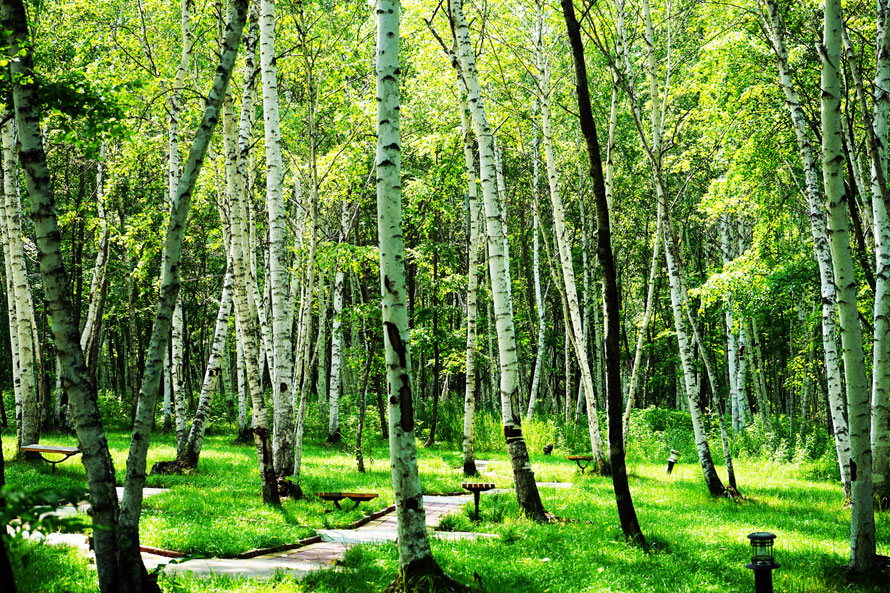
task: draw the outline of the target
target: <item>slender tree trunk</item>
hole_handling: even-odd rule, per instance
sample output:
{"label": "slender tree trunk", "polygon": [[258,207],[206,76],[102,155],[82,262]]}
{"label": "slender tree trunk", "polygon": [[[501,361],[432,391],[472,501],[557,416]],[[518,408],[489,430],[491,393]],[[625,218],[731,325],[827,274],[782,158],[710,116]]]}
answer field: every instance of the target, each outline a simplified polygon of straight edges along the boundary
{"label": "slender tree trunk", "polygon": [[570,336],[577,362],[580,369],[584,391],[591,449],[594,459],[593,464],[597,473],[608,473],[609,469],[604,450],[599,428],[599,422],[595,407],[597,393],[594,389],[594,379],[589,360],[581,311],[579,303],[570,243],[565,218],[565,211],[560,192],[558,175],[553,147],[553,135],[550,114],[551,93],[549,65],[543,55],[542,41],[539,40],[536,55],[538,74],[538,97],[541,107],[542,133],[554,227],[569,317],[566,324],[570,327]]}
{"label": "slender tree trunk", "polygon": [[579,109],[581,129],[585,139],[590,163],[590,173],[593,181],[597,218],[597,254],[603,275],[604,319],[606,358],[606,381],[609,446],[611,473],[619,517],[626,540],[645,546],[646,542],[639,525],[630,492],[626,471],[622,424],[622,397],[620,381],[620,344],[619,340],[620,308],[617,276],[612,249],[609,210],[606,198],[605,183],[596,126],[592,114],[588,86],[588,80],[579,24],[575,16],[572,0],[561,0],[575,67],[575,87]]}
{"label": "slender tree trunk", "polygon": [[877,286],[874,305],[875,342],[873,352],[871,440],[873,460],[875,496],[882,510],[890,510],[890,217],[883,199],[886,184],[880,185],[880,176],[886,181],[888,170],[888,132],[890,116],[890,2],[886,0],[877,0],[877,68],[874,83],[874,139],[879,157],[877,165],[873,164],[873,172],[871,181],[876,251],[876,274]]}
{"label": "slender tree trunk", "polygon": [[850,432],[844,412],[840,363],[836,345],[837,327],[835,304],[836,298],[836,286],[831,253],[826,226],[826,216],[819,184],[819,172],[808,132],[808,122],[795,89],[789,67],[785,40],[776,0],[765,0],[766,13],[763,18],[776,58],[779,75],[779,82],[785,96],[804,169],[805,191],[813,241],[814,254],[819,267],[822,310],[822,338],[829,404],[842,483],[846,495],[851,496],[851,477],[850,458],[851,453]]}
{"label": "slender tree trunk", "polygon": [[456,53],[462,79],[466,88],[473,126],[479,147],[479,164],[485,210],[488,241],[489,267],[497,328],[500,365],[500,386],[501,412],[506,440],[513,470],[516,493],[521,511],[537,520],[546,520],[546,515],[534,478],[521,426],[521,412],[519,404],[517,348],[510,292],[510,278],[506,260],[502,219],[497,197],[493,137],[487,121],[475,63],[475,59],[463,10],[463,0],[450,0],[450,15],[457,48]]}
{"label": "slender tree trunk", "polygon": [[106,269],[109,250],[109,227],[105,207],[104,175],[105,143],[103,142],[100,149],[100,155],[97,164],[96,185],[97,189],[96,202],[99,221],[99,242],[96,261],[91,282],[87,319],[81,334],[81,346],[84,352],[91,377],[95,377],[99,347],[99,335],[102,330],[102,318],[107,285]]}
{"label": "slender tree trunk", "polygon": [[[15,341],[18,352],[18,378],[20,386],[20,410],[17,410],[17,425],[19,446],[39,443],[39,426],[38,397],[34,376],[34,345],[31,327],[31,310],[28,305],[30,288],[28,284],[24,258],[23,241],[17,195],[18,180],[14,157],[15,145],[15,123],[9,114],[4,114],[5,121],[2,126],[3,162],[3,191],[6,203],[5,212],[6,235],[11,272],[11,285],[15,306],[15,325],[10,327],[10,334],[16,333]],[[33,454],[26,456],[33,458]]]}
{"label": "slender tree trunk", "polygon": [[287,232],[283,192],[283,166],[282,162],[276,65],[275,60],[275,0],[260,0],[260,67],[262,83],[266,162],[266,199],[268,208],[269,240],[269,265],[271,285],[271,318],[273,351],[274,357],[272,370],[273,384],[273,460],[276,472],[283,475],[291,473],[294,455],[292,438],[293,430],[293,404],[290,398],[293,360],[291,326],[288,322],[288,303],[289,276],[285,267],[287,259],[286,250]]}
{"label": "slender tree trunk", "polygon": [[231,260],[229,260],[225,275],[219,309],[216,320],[210,355],[207,366],[203,383],[195,414],[184,450],[177,458],[190,468],[197,468],[198,460],[203,444],[212,397],[221,373],[221,368],[228,331],[228,324],[232,306],[232,293],[234,280]]}
{"label": "slender tree trunk", "polygon": [[[532,189],[533,199],[532,203],[533,213],[533,259],[532,264],[534,281],[535,301],[538,317],[537,347],[528,407],[526,417],[530,420],[534,415],[543,368],[546,332],[546,311],[541,286],[539,234],[540,230],[540,224],[538,212],[538,181],[539,175],[538,160],[538,149],[539,139],[536,131],[533,141],[533,185]],[[539,11],[536,34],[540,36],[542,16]]]}
{"label": "slender tree trunk", "polygon": [[[343,309],[345,274],[343,268],[344,262],[338,262],[333,289],[333,319],[331,341],[331,354],[330,385],[328,401],[328,420],[327,443],[336,443],[340,441],[339,413],[339,407],[341,387],[341,372],[343,337]],[[340,234],[340,242],[342,243],[346,240],[350,224],[349,205],[344,201],[341,217]]]}
{"label": "slender tree trunk", "polygon": [[477,341],[477,326],[479,267],[481,256],[480,210],[478,202],[474,146],[470,124],[469,108],[466,102],[466,95],[462,94],[460,106],[464,161],[467,183],[468,227],[468,267],[466,361],[463,436],[463,470],[465,475],[470,476],[478,473],[475,463],[475,451],[474,447],[477,373],[476,366],[478,346]]}
{"label": "slender tree trunk", "polygon": [[843,164],[839,73],[841,54],[843,20],[840,0],[826,0],[825,7],[821,84],[822,128],[822,166],[828,217],[828,231],[837,290],[837,299],[848,405],[851,448],[850,474],[852,497],[850,564],[855,570],[863,570],[873,567],[876,557],[872,470],[870,393],[866,375],[857,301],[857,280],[853,268],[844,198],[845,192],[842,168]]}
{"label": "slender tree trunk", "polygon": [[[890,510],[890,223],[887,201],[890,196],[886,187],[887,163],[888,118],[890,114],[890,34],[887,30],[887,21],[890,4],[885,0],[877,0],[876,61],[877,65],[874,83],[874,104],[873,115],[869,116],[865,88],[847,32],[843,30],[843,39],[866,129],[866,142],[871,159],[872,220],[876,262],[876,277],[873,282],[874,296],[873,312],[874,328],[871,437],[875,499],[879,509]],[[851,215],[855,214],[856,204],[849,204]]]}
{"label": "slender tree trunk", "polygon": [[630,381],[628,385],[627,398],[623,427],[624,433],[624,443],[626,448],[631,413],[635,400],[637,383],[644,341],[654,305],[655,287],[659,267],[662,219],[658,217],[656,224],[652,258],[648,283],[647,296],[643,318],[638,333]]}
{"label": "slender tree trunk", "polygon": [[399,18],[400,6],[398,0],[377,0],[377,46],[376,69],[377,93],[377,142],[376,161],[377,209],[383,326],[389,408],[390,460],[398,528],[399,570],[399,590],[415,590],[422,582],[429,588],[438,588],[428,581],[445,577],[432,555],[427,534],[422,491],[418,473],[413,402],[410,375],[411,367],[404,259],[404,244],[401,221],[401,171],[399,117]]}
{"label": "slender tree trunk", "polygon": [[[181,114],[185,82],[191,65],[193,42],[190,23],[191,14],[194,10],[194,0],[181,0],[181,18],[182,52],[172,89],[168,90],[168,109],[170,116],[168,128],[167,206],[172,209],[176,196],[180,179],[179,130],[179,118]],[[177,454],[181,454],[188,434],[186,394],[184,388],[184,319],[182,309],[181,294],[176,301],[173,313],[171,342],[172,346],[169,362],[170,384],[172,390],[169,396],[173,403],[173,414],[177,444]],[[169,409],[165,409],[165,426],[168,419]],[[165,405],[168,398],[165,391]]]}

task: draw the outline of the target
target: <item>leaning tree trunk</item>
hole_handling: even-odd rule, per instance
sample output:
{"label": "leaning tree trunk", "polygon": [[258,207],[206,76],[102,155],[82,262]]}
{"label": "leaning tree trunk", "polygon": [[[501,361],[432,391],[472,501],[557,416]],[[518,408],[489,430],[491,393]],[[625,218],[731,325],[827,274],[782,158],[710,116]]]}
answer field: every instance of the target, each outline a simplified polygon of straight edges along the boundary
{"label": "leaning tree trunk", "polygon": [[99,241],[97,256],[91,281],[87,318],[81,336],[81,347],[84,352],[91,379],[95,383],[95,371],[100,348],[99,339],[102,328],[102,318],[107,287],[107,261],[109,250],[109,241],[110,233],[105,206],[104,173],[105,157],[105,142],[101,144],[96,176],[96,203],[99,222]]}
{"label": "leaning tree trunk", "polygon": [[[664,192],[659,190],[659,208],[663,217],[663,234],[670,287],[672,309],[675,329],[683,370],[687,398],[699,460],[709,492],[716,497],[725,494],[725,488],[717,473],[711,454],[703,419],[703,415],[698,398],[698,391],[695,378],[694,360],[687,330],[687,322],[682,294],[682,279],[671,218],[667,213]],[[662,187],[659,181],[656,187]]]}
{"label": "leaning tree trunk", "polygon": [[203,115],[179,181],[171,212],[165,243],[160,292],[161,296],[153,325],[127,462],[127,472],[118,533],[117,538],[122,567],[127,573],[124,578],[133,583],[144,581],[145,571],[140,557],[138,527],[142,504],[142,492],[145,480],[145,469],[162,369],[163,354],[167,347],[173,311],[179,294],[181,255],[188,211],[193,191],[220,113],[229,83],[247,13],[247,0],[238,0],[230,4],[225,38],[221,50],[220,63],[207,99]]}
{"label": "leaning tree trunk", "polygon": [[479,164],[485,210],[488,241],[489,267],[497,329],[500,364],[500,387],[502,420],[513,471],[516,493],[521,511],[537,520],[546,520],[546,513],[535,482],[521,425],[521,411],[519,402],[517,350],[513,315],[510,297],[510,279],[505,260],[503,228],[495,183],[495,171],[493,137],[487,120],[472,47],[464,14],[462,0],[452,0],[450,13],[457,49],[456,54],[462,80],[467,94],[474,131],[479,145]]}
{"label": "leaning tree trunk", "polygon": [[[168,109],[169,113],[168,138],[167,205],[171,209],[175,201],[180,179],[179,130],[179,119],[182,109],[185,81],[190,69],[194,42],[191,30],[190,20],[194,7],[194,0],[181,0],[181,18],[182,52],[172,89],[168,91]],[[173,313],[171,342],[172,346],[169,362],[170,384],[172,390],[169,396],[173,404],[173,413],[178,455],[182,452],[188,435],[187,408],[184,373],[184,322],[181,295],[176,301]]]}
{"label": "leaning tree trunk", "polygon": [[535,296],[535,302],[538,318],[536,354],[526,418],[530,420],[534,415],[541,383],[541,376],[543,369],[546,332],[546,309],[541,287],[540,260],[540,247],[539,243],[540,223],[538,212],[538,180],[539,176],[538,157],[538,137],[536,132],[533,141],[533,179],[532,192],[533,196],[532,205],[533,225],[532,265]]}
{"label": "leaning tree trunk", "polygon": [[622,397],[620,379],[620,307],[616,268],[612,249],[609,210],[606,198],[605,183],[596,126],[592,114],[588,85],[588,80],[579,24],[575,16],[572,0],[561,0],[575,67],[575,87],[579,110],[581,129],[585,139],[590,163],[590,173],[593,181],[597,220],[597,255],[601,266],[603,281],[605,365],[610,463],[612,479],[620,522],[626,539],[645,547],[646,543],[638,522],[629,487],[626,470],[622,425]]}
{"label": "leaning tree trunk", "polygon": [[786,100],[804,169],[805,192],[813,242],[813,247],[820,274],[822,339],[829,405],[842,484],[846,495],[851,494],[850,431],[844,409],[840,361],[836,345],[837,325],[835,308],[836,288],[832,258],[826,226],[826,216],[819,185],[819,172],[808,131],[809,125],[793,83],[788,61],[786,45],[776,0],[765,0],[767,14],[762,17],[776,57],[780,85]]}
{"label": "leaning tree trunk", "polygon": [[223,285],[210,353],[200,395],[187,441],[183,451],[177,458],[185,466],[191,468],[197,468],[198,460],[202,447],[210,410],[211,399],[216,389],[221,372],[228,327],[232,306],[233,275],[231,258],[229,258]]}
{"label": "leaning tree trunk", "polygon": [[553,135],[551,121],[551,94],[549,65],[543,54],[542,41],[539,39],[536,55],[538,74],[538,97],[541,107],[542,130],[545,158],[555,234],[569,316],[570,336],[577,362],[580,369],[584,392],[591,450],[594,458],[592,465],[598,473],[608,473],[609,465],[606,459],[599,427],[599,422],[595,407],[596,395],[584,331],[572,258],[571,246],[565,219],[565,211],[560,192],[558,175],[553,147]]}
{"label": "leaning tree trunk", "polygon": [[850,565],[857,570],[867,570],[875,564],[876,550],[872,472],[870,392],[865,369],[861,330],[857,305],[857,281],[853,267],[845,203],[845,190],[842,170],[843,156],[841,119],[841,92],[839,80],[843,24],[840,0],[826,0],[825,6],[821,85],[822,155],[822,167],[828,218],[828,231],[837,289],[837,299],[848,407],[851,447],[850,475],[852,498]]}
{"label": "leaning tree trunk", "polygon": [[282,475],[292,473],[294,456],[293,429],[293,404],[290,398],[293,360],[291,326],[288,322],[288,291],[290,278],[286,268],[287,256],[287,231],[283,192],[283,166],[282,162],[276,65],[275,60],[275,0],[260,0],[260,64],[262,84],[266,161],[266,198],[268,210],[269,238],[269,263],[271,286],[271,311],[273,352],[274,356],[273,379],[273,459],[276,472]]}
{"label": "leaning tree trunk", "polygon": [[627,390],[627,398],[623,426],[623,441],[626,447],[631,414],[636,399],[636,388],[645,337],[654,306],[655,286],[659,269],[662,219],[657,217],[653,249],[644,314],[638,333],[631,375]]}
{"label": "leaning tree trunk", "polygon": [[451,587],[432,555],[427,533],[422,491],[418,473],[414,414],[410,375],[411,365],[404,258],[404,243],[401,221],[401,172],[399,114],[399,0],[377,0],[377,45],[376,68],[377,94],[377,142],[376,161],[377,209],[383,325],[389,408],[390,450],[391,471],[398,528],[399,569],[398,590],[413,591],[420,587],[437,590],[463,590],[458,587]]}

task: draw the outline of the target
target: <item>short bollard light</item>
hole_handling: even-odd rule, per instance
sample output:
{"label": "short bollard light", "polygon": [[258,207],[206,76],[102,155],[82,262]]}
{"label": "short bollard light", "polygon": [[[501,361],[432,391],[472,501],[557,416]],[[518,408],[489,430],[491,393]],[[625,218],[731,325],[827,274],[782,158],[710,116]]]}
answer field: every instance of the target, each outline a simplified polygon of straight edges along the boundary
{"label": "short bollard light", "polygon": [[681,453],[678,451],[671,449],[671,453],[667,461],[666,475],[670,475],[677,460]]}
{"label": "short bollard light", "polygon": [[772,571],[781,566],[775,562],[773,547],[776,537],[774,534],[766,532],[756,532],[747,536],[751,543],[753,550],[752,561],[745,567],[754,571],[755,579],[755,593],[773,593]]}

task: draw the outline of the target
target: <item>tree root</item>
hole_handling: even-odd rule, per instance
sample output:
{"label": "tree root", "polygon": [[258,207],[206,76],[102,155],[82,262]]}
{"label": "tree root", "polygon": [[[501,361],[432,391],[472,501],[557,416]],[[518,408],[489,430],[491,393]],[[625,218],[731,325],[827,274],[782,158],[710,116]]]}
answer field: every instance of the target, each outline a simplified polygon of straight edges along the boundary
{"label": "tree root", "polygon": [[155,463],[150,470],[150,474],[167,475],[175,474],[178,475],[188,474],[194,471],[196,469],[182,459],[176,459],[178,460],[167,461],[163,461]]}
{"label": "tree root", "polygon": [[279,475],[277,478],[277,488],[280,497],[289,497],[295,500],[299,500],[303,498],[304,494],[300,486],[284,476]]}
{"label": "tree root", "polygon": [[483,593],[481,578],[478,573],[474,573],[475,586],[463,585],[447,575],[430,556],[429,557],[421,561],[413,563],[401,570],[398,575],[387,587],[383,592],[388,593]]}

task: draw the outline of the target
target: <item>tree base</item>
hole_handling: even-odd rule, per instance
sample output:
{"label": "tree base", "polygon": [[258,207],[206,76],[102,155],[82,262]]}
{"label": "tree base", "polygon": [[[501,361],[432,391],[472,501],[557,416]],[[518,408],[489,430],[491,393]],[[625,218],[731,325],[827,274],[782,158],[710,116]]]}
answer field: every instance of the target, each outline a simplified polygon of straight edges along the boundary
{"label": "tree base", "polygon": [[485,593],[481,586],[481,579],[478,574],[474,574],[474,579],[478,582],[477,586],[469,586],[461,584],[445,574],[432,557],[428,557],[420,561],[417,561],[400,570],[398,576],[385,588],[384,593]]}
{"label": "tree base", "polygon": [[157,475],[172,475],[170,474],[181,475],[190,473],[196,469],[192,465],[181,459],[170,461],[163,461],[155,463],[150,470],[150,474]]}
{"label": "tree base", "polygon": [[340,433],[339,429],[334,432],[329,434],[325,442],[330,445],[339,445],[342,441],[341,433]]}
{"label": "tree base", "polygon": [[877,555],[872,565],[865,569],[856,569],[849,565],[842,566],[841,570],[847,583],[862,586],[886,586],[886,583],[890,582],[890,557],[886,556]]}
{"label": "tree base", "polygon": [[474,459],[466,459],[463,464],[463,469],[464,475],[468,477],[473,476],[479,475]]}
{"label": "tree base", "polygon": [[294,500],[301,500],[304,496],[303,492],[300,486],[284,476],[277,476],[277,488],[280,497],[289,497]]}

